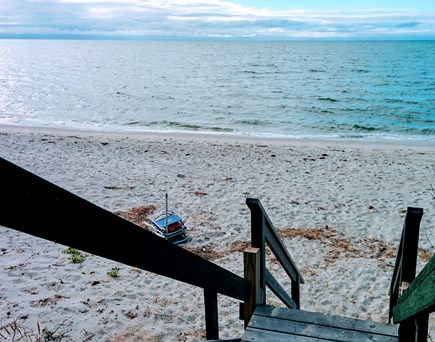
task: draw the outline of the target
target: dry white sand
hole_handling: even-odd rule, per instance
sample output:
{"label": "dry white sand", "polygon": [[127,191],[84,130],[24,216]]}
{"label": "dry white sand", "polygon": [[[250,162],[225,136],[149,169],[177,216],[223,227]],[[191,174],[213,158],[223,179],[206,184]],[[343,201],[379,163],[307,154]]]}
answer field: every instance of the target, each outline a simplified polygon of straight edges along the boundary
{"label": "dry white sand", "polygon": [[[250,236],[250,214],[245,202],[246,197],[260,198],[275,226],[281,233],[290,253],[305,277],[301,301],[302,309],[378,321],[387,321],[389,300],[388,291],[405,212],[407,206],[423,207],[425,211],[420,232],[421,251],[418,263],[419,270],[434,251],[431,245],[435,243],[435,209],[429,186],[434,183],[435,147],[398,145],[279,140],[260,140],[218,136],[70,131],[3,126],[0,130],[0,156],[110,211],[127,211],[140,206],[155,205],[158,213],[164,210],[164,194],[169,193],[170,206],[186,219],[191,241],[182,247],[201,251],[214,262],[242,276],[242,248]],[[19,331],[35,337],[43,328],[66,341],[182,341],[201,340],[204,336],[203,290],[160,276],[87,254],[83,263],[72,263],[64,252],[65,247],[0,226],[0,328],[0,339],[12,340],[10,323],[16,322]],[[238,301],[219,295],[219,313],[221,337],[240,337],[244,325],[238,319]],[[289,288],[289,280],[273,261],[269,266],[285,288]],[[114,267],[119,267],[119,277],[113,278],[106,274]],[[269,294],[269,303],[280,305],[276,298]]]}

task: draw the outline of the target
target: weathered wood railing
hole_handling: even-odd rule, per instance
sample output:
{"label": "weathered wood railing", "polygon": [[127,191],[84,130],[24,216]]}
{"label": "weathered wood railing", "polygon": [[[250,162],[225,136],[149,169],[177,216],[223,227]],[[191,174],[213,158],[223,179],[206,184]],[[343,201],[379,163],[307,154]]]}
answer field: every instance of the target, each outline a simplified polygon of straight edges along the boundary
{"label": "weathered wood railing", "polygon": [[224,269],[125,220],[5,160],[0,157],[0,186],[1,192],[0,225],[68,246],[131,266],[148,271],[199,287],[204,289],[206,332],[207,339],[218,339],[218,314],[217,297],[218,293],[243,301],[248,300],[250,293],[250,282]]}
{"label": "weathered wood railing", "polygon": [[[300,309],[300,285],[304,280],[258,199],[247,199],[246,203],[251,211],[251,247],[244,252],[245,279],[238,276],[117,216],[5,160],[0,157],[0,187],[1,191],[0,224],[7,227],[125,264],[158,274],[199,287],[204,290],[206,333],[207,339],[218,339],[218,311],[217,294],[220,293],[244,302],[243,316],[247,325],[256,305],[266,304],[266,286],[290,308]],[[415,278],[419,228],[423,210],[418,208],[408,208],[390,290],[390,320],[400,324],[399,332],[401,341],[426,341],[428,322],[428,314],[435,310],[435,258],[433,257],[420,274]],[[266,268],[266,243],[291,279],[291,297],[287,293]],[[402,290],[410,283],[409,288],[401,296]]]}
{"label": "weathered wood railing", "polygon": [[435,311],[435,256],[433,256],[423,269],[417,276],[404,293],[399,297],[397,305],[393,309],[393,317],[394,323],[400,323],[399,336],[399,341],[412,341],[425,342],[427,341],[429,313]]}
{"label": "weathered wood railing", "polygon": [[389,318],[390,322],[393,315],[393,308],[396,304],[402,288],[413,281],[415,277],[418,248],[418,244],[420,224],[423,214],[423,209],[419,208],[408,207],[406,215],[399,246],[394,270],[390,288],[390,305]]}
{"label": "weathered wood railing", "polygon": [[[249,300],[245,302],[243,312],[246,326],[256,306],[260,304],[266,304],[266,286],[289,308],[300,309],[300,285],[304,280],[295,263],[292,259],[268,216],[259,199],[247,198],[246,202],[251,211],[251,248],[247,249],[244,254],[245,274],[245,278],[251,282],[251,292]],[[291,296],[287,293],[273,276],[266,268],[266,243],[291,280]]]}
{"label": "weathered wood railing", "polygon": [[399,330],[399,341],[416,341],[420,342],[427,341],[428,325],[429,313],[435,311],[435,257],[433,257],[415,279],[420,224],[423,213],[423,209],[409,207],[406,216],[393,274],[390,290],[390,307],[389,320],[393,319],[394,323],[400,323]]}

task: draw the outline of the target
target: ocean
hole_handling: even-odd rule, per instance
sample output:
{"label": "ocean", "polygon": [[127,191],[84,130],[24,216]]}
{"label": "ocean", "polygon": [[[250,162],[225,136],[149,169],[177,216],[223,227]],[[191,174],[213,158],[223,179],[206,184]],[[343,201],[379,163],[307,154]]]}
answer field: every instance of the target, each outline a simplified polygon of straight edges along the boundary
{"label": "ocean", "polygon": [[0,124],[124,131],[173,131],[265,137],[385,141],[435,144],[435,41],[243,42],[145,41],[0,40]]}

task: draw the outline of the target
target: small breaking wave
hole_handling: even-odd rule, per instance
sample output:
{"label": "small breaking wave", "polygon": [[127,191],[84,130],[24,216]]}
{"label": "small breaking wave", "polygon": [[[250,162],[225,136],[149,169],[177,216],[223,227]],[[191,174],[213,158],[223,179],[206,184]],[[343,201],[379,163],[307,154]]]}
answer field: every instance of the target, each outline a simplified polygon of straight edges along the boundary
{"label": "small breaking wave", "polygon": [[318,100],[320,101],[335,102],[339,102],[339,100],[333,98],[327,97],[319,97]]}
{"label": "small breaking wave", "polygon": [[366,126],[355,124],[354,126],[353,124],[353,129],[357,130],[358,131],[372,132],[377,131],[385,131],[385,129],[375,127],[371,126]]}
{"label": "small breaking wave", "polygon": [[144,125],[145,126],[149,127],[172,128],[192,130],[199,131],[199,130],[203,131],[224,132],[234,132],[234,129],[222,127],[213,126],[209,126],[196,124],[185,123],[176,121],[170,121],[164,120],[162,121],[156,121],[150,122]]}
{"label": "small breaking wave", "polygon": [[239,124],[253,126],[266,126],[271,124],[271,122],[265,120],[255,119],[246,119],[244,120],[238,120],[234,122],[237,124]]}

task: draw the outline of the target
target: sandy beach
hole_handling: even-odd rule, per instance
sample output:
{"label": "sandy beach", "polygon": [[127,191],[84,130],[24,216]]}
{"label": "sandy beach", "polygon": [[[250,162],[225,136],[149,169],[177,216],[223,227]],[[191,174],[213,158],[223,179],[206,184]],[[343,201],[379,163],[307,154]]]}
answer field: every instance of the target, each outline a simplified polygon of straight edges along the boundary
{"label": "sandy beach", "polygon": [[[388,291],[407,206],[421,207],[425,210],[420,231],[418,270],[422,268],[434,252],[435,238],[435,206],[430,185],[435,185],[435,146],[376,143],[259,139],[220,135],[74,131],[55,129],[0,126],[0,156],[110,211],[131,217],[145,208],[157,214],[164,210],[165,193],[169,194],[169,206],[185,219],[191,241],[183,246],[242,276],[243,271],[242,248],[250,238],[250,213],[245,201],[247,197],[259,198],[305,278],[301,296],[302,310],[387,322],[389,300]],[[25,335],[22,340],[31,340],[44,330],[66,341],[197,341],[205,338],[203,294],[201,289],[85,253],[83,263],[71,263],[66,247],[0,226],[0,340],[11,340],[12,323]],[[219,300],[220,338],[241,337],[244,323],[238,319],[238,301],[220,295]],[[289,289],[289,279],[272,261],[269,266],[283,286]],[[106,273],[119,267],[119,277],[111,277]],[[279,301],[269,292],[269,303],[280,306]],[[431,320],[431,335],[435,337],[435,324]]]}

